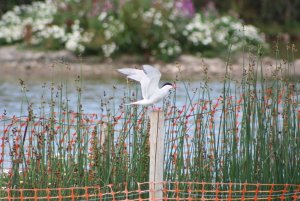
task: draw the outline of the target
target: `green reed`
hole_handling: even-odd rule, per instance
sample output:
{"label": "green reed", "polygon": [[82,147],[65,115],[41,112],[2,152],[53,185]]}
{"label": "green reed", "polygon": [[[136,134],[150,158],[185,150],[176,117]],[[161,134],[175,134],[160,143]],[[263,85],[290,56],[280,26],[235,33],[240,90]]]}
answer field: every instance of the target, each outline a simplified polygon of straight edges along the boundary
{"label": "green reed", "polygon": [[[209,86],[210,78],[204,65],[203,71],[204,79],[197,89],[192,89],[188,82],[183,81],[180,90],[186,90],[184,105],[178,105],[176,91],[171,93],[164,101],[165,125],[165,160],[164,177],[166,181],[207,182],[287,183],[300,183],[299,166],[300,145],[299,140],[299,102],[297,94],[298,81],[285,73],[293,74],[295,67],[289,61],[277,62],[269,77],[264,76],[267,66],[263,65],[260,53],[250,55],[241,69],[244,73],[241,79],[235,80],[231,75],[230,54],[228,58],[222,91],[217,98],[213,98]],[[139,93],[139,87],[129,86],[120,104],[114,97],[114,88],[112,94],[104,93],[100,103],[100,110],[92,114],[85,114],[82,105],[82,78],[78,77],[75,81],[77,96],[76,111],[70,111],[68,90],[70,83],[62,82],[56,85],[53,81],[49,86],[50,100],[46,100],[42,94],[39,112],[33,111],[30,100],[27,100],[28,112],[26,118],[2,118],[3,131],[1,135],[5,153],[4,161],[9,170],[5,172],[5,165],[1,164],[1,172],[0,183],[2,188],[48,188],[98,185],[105,191],[109,192],[108,184],[113,184],[113,189],[122,190],[126,187],[130,190],[137,190],[137,182],[148,182],[149,162],[149,121],[147,115],[150,109],[133,106],[123,106],[132,99],[136,99]],[[180,184],[182,189],[187,188],[189,184]],[[23,89],[25,98],[27,91]],[[288,50],[293,54],[293,48]],[[26,88],[24,82],[21,87]]]}

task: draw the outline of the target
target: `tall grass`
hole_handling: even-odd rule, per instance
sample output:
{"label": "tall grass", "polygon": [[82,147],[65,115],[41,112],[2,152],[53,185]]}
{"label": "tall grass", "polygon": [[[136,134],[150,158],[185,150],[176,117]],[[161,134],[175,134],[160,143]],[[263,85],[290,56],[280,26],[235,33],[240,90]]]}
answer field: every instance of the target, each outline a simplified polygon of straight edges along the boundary
{"label": "tall grass", "polygon": [[[166,137],[165,142],[165,157],[164,180],[169,181],[273,183],[299,183],[300,156],[299,109],[297,90],[299,83],[291,75],[295,67],[288,61],[276,63],[271,77],[263,77],[267,67],[262,65],[260,54],[250,56],[243,68],[244,75],[240,80],[234,80],[230,73],[229,56],[223,83],[223,89],[218,98],[212,98],[209,86],[209,78],[206,67],[203,72],[206,77],[197,89],[192,89],[187,82],[183,81],[181,90],[186,90],[186,97],[184,106],[177,104],[176,91],[170,94],[164,103]],[[134,106],[124,106],[124,102],[135,99],[139,92],[137,88],[129,87],[120,105],[116,105],[113,95],[104,94],[100,104],[101,110],[91,114],[85,114],[82,109],[81,96],[82,92],[81,81],[80,77],[75,83],[77,90],[77,111],[70,111],[67,83],[50,84],[50,100],[46,101],[42,99],[38,115],[32,110],[30,100],[28,100],[28,115],[24,117],[12,117],[2,116],[1,121],[2,126],[1,137],[1,168],[0,183],[2,188],[47,188],[100,185],[104,190],[111,191],[106,185],[112,184],[114,189],[125,189],[132,190],[137,189],[137,182],[148,182],[149,158],[149,121],[147,115],[148,109]],[[25,82],[21,86],[25,88]]]}

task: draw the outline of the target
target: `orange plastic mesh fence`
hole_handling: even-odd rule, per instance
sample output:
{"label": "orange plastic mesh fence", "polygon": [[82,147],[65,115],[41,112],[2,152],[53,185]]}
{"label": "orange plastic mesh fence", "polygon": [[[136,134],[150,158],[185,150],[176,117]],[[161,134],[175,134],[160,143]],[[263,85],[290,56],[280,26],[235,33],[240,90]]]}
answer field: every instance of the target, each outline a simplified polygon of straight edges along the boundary
{"label": "orange plastic mesh fence", "polygon": [[[93,187],[82,187],[60,188],[36,189],[0,189],[0,200],[80,200],[135,200],[139,201],[146,200],[207,200],[259,200],[300,200],[300,185],[286,184],[260,184],[238,183],[229,183],[181,182],[173,182],[151,183],[146,183],[138,183],[138,188],[134,190],[127,190],[127,187],[122,191],[114,191],[113,185],[109,185],[104,187],[97,186]],[[154,191],[149,188],[159,184],[161,189]],[[149,197],[149,193],[154,194],[151,199]]]}

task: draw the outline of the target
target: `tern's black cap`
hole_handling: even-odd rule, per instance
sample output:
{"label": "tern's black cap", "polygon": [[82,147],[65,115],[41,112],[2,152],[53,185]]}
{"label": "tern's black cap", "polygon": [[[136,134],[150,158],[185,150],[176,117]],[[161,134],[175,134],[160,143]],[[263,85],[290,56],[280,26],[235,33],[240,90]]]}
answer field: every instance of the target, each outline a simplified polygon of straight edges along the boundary
{"label": "tern's black cap", "polygon": [[167,85],[169,85],[173,86],[173,84],[168,82],[164,84],[163,84],[162,88],[163,87]]}

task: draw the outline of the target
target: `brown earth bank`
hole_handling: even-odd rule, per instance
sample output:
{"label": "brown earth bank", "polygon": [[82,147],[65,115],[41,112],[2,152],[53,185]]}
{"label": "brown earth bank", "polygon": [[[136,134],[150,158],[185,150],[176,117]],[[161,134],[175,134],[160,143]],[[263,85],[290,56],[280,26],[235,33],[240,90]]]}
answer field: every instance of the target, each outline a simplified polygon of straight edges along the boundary
{"label": "brown earth bank", "polygon": [[[251,67],[257,68],[261,62],[264,74],[268,77],[272,76],[272,72],[277,68],[283,68],[290,66],[292,70],[291,75],[300,77],[300,59],[297,59],[292,62],[287,62],[283,60],[278,60],[268,57],[264,57],[260,62],[255,56],[248,54],[233,58],[228,62],[218,58],[203,58],[191,55],[183,55],[174,61],[169,63],[158,61],[145,62],[139,57],[126,55],[113,59],[108,59],[104,60],[97,57],[89,57],[85,56],[79,57],[65,50],[52,52],[48,51],[37,51],[20,49],[15,46],[0,47],[0,79],[13,79],[17,78],[42,79],[48,79],[60,77],[70,77],[80,75],[86,78],[104,79],[117,78],[119,74],[116,69],[124,67],[135,67],[139,68],[142,64],[150,64],[159,68],[163,74],[164,77],[171,78],[178,76],[183,79],[199,79],[203,78],[206,72],[211,79],[219,79],[224,77],[227,68],[234,78],[240,78]],[[259,67],[259,73],[262,71]]]}

